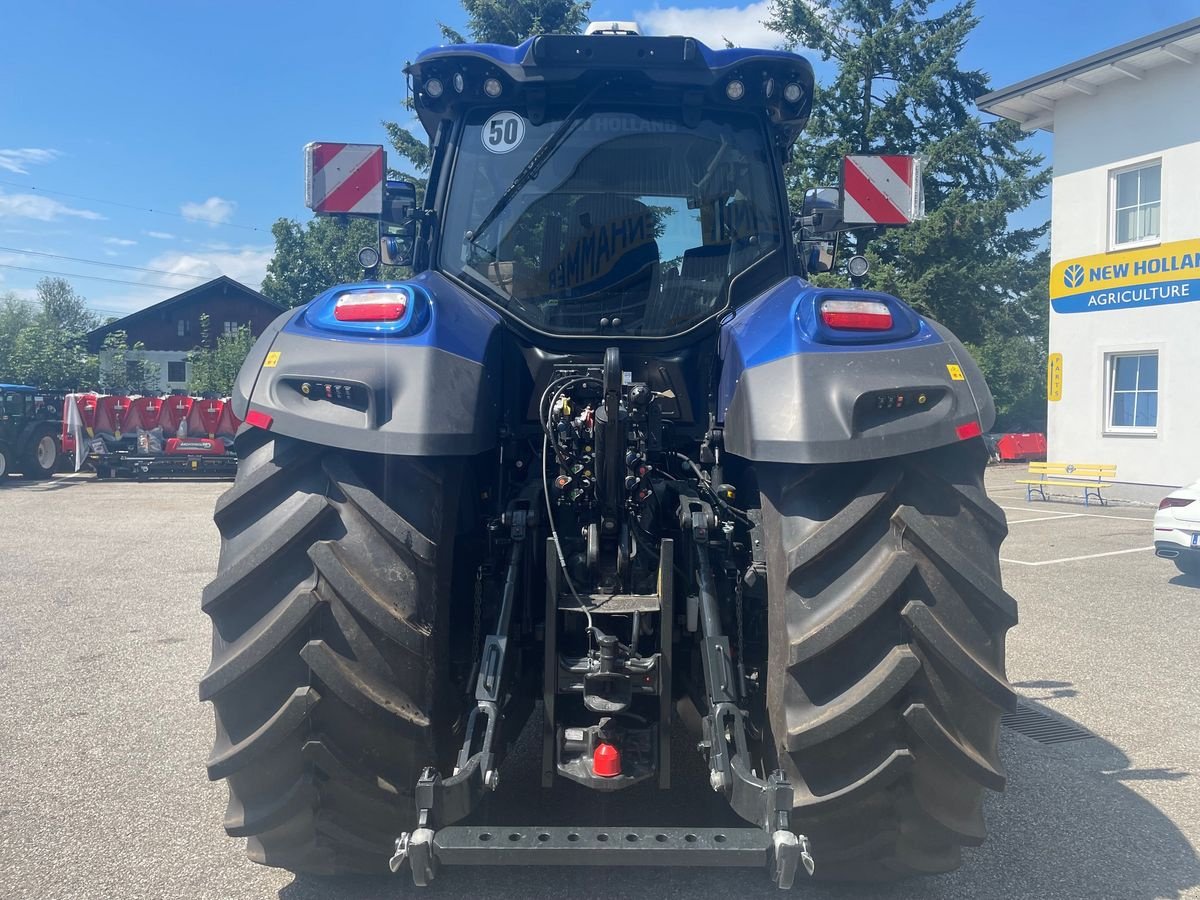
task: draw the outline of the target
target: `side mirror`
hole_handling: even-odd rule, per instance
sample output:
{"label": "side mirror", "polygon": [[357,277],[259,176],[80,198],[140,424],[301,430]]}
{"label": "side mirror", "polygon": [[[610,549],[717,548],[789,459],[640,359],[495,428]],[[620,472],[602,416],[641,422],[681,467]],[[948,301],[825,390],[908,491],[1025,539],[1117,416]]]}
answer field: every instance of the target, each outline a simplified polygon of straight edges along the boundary
{"label": "side mirror", "polygon": [[389,179],[386,183],[382,215],[381,220],[390,225],[401,226],[413,219],[416,206],[416,185],[410,182]]}
{"label": "side mirror", "polygon": [[807,275],[831,272],[837,254],[839,231],[841,220],[840,189],[833,187],[822,187],[807,190],[802,201],[801,214],[796,223],[800,233],[799,243],[801,262]]}
{"label": "side mirror", "polygon": [[807,273],[812,274],[826,273],[832,271],[837,253],[838,240],[836,234],[833,240],[806,242],[804,246],[806,251],[805,266]]}
{"label": "side mirror", "polygon": [[414,259],[417,226],[416,203],[416,186],[410,182],[387,180],[382,214],[380,221],[380,256],[383,263],[392,266],[412,266]]}
{"label": "side mirror", "polygon": [[800,225],[808,236],[835,234],[842,220],[840,189],[836,187],[821,187],[807,190],[802,201]]}

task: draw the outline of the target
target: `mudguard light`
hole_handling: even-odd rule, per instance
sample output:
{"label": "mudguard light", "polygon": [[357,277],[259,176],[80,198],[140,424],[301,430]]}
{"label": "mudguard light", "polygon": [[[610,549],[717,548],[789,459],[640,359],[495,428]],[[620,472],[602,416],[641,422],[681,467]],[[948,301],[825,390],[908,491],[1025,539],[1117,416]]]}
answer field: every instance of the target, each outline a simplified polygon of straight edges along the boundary
{"label": "mudguard light", "polygon": [[825,325],[833,329],[859,331],[886,331],[892,329],[893,321],[891,311],[885,303],[877,301],[859,300],[831,299],[822,302],[820,308],[821,319]]}
{"label": "mudguard light", "polygon": [[345,293],[338,297],[334,306],[334,319],[343,322],[395,322],[404,317],[408,307],[408,297],[403,292],[363,292]]}

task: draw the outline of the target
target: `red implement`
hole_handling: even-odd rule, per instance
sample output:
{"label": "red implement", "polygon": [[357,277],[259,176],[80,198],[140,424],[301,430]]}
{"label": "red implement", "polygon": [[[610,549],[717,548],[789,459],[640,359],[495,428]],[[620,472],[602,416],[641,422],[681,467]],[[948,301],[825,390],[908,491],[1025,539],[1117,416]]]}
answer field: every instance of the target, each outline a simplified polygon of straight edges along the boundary
{"label": "red implement", "polygon": [[161,398],[151,397],[140,397],[133,400],[127,423],[129,429],[140,428],[148,431],[158,427],[164,402]]}
{"label": "red implement", "polygon": [[[193,398],[182,396],[171,396],[164,400],[161,408],[160,421],[164,434],[178,436],[181,423],[187,423],[193,407]],[[182,436],[187,436],[186,429]]]}
{"label": "red implement", "polygon": [[1000,459],[1004,461],[1035,460],[1045,460],[1047,451],[1046,438],[1043,433],[1008,433],[1000,437],[997,441],[997,449]]}
{"label": "red implement", "polygon": [[201,437],[192,437],[184,438],[172,437],[165,440],[164,451],[166,455],[225,455],[225,443],[220,439]]}
{"label": "red implement", "polygon": [[125,395],[107,395],[98,397],[96,405],[95,428],[95,433],[120,441],[123,432],[128,431],[127,424],[131,407],[131,399]]}
{"label": "red implement", "polygon": [[199,399],[193,404],[192,416],[189,422],[189,433],[202,434],[210,438],[216,437],[225,408],[225,401],[217,399]]}

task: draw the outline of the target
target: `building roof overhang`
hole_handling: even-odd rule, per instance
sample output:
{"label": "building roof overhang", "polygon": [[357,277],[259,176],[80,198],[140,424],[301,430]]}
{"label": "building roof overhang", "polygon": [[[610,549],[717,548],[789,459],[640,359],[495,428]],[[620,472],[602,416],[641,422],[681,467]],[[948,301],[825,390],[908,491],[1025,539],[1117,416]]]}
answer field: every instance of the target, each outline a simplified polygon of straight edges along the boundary
{"label": "building roof overhang", "polygon": [[125,329],[169,308],[186,303],[219,287],[242,296],[249,300],[260,303],[274,313],[283,312],[285,308],[271,299],[228,276],[223,275],[152,305],[133,312],[120,319],[100,326],[88,332],[87,336],[90,341],[101,339],[111,332]]}
{"label": "building roof overhang", "polygon": [[978,109],[1019,122],[1026,131],[1043,130],[1053,132],[1056,105],[1064,99],[1100,94],[1109,83],[1143,79],[1158,68],[1174,65],[1192,65],[1200,67],[1200,17],[1188,21],[1079,60],[981,96],[976,101]]}

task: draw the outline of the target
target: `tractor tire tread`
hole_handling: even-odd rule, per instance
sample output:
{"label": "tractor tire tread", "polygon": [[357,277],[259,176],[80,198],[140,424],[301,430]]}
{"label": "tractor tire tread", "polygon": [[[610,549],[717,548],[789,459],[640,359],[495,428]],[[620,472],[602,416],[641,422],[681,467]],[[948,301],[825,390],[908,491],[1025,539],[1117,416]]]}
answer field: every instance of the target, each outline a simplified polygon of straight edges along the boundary
{"label": "tractor tire tread", "polygon": [[767,729],[775,761],[793,783],[795,828],[812,838],[815,850],[834,854],[826,877],[885,880],[912,874],[947,871],[961,862],[961,848],[983,841],[982,791],[1002,789],[1006,781],[997,748],[1001,714],[1014,707],[1016,696],[1004,673],[1004,634],[1017,620],[1017,604],[1000,583],[999,545],[1008,532],[1002,509],[987,498],[983,480],[987,454],[982,441],[972,440],[906,456],[866,462],[819,466],[757,465],[768,566]]}
{"label": "tractor tire tread", "polygon": [[249,427],[238,434],[239,471],[234,486],[219,499],[215,516],[222,542],[218,573],[202,594],[202,609],[213,620],[213,661],[200,683],[200,695],[216,707],[217,737],[207,766],[210,779],[228,779],[230,801],[225,818],[226,833],[247,839],[247,855],[256,862],[310,874],[383,873],[395,838],[416,822],[412,791],[423,766],[445,764],[446,736],[455,717],[450,712],[442,601],[450,590],[458,492],[464,460],[369,456],[337,450]]}

